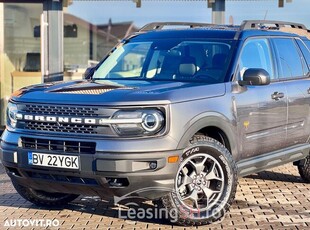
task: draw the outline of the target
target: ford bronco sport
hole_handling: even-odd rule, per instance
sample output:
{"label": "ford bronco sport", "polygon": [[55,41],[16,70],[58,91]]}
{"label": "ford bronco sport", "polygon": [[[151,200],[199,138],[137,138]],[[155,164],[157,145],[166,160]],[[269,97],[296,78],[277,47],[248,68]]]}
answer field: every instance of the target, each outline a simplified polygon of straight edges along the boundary
{"label": "ford bronco sport", "polygon": [[273,21],[244,21],[241,26],[227,26],[193,23],[154,23],[146,25],[141,31],[126,38],[112,50],[108,56],[88,73],[85,80],[42,84],[26,87],[14,92],[8,104],[6,129],[1,138],[1,160],[16,189],[21,196],[37,205],[54,206],[65,204],[73,200],[80,194],[104,197],[122,196],[132,194],[161,202],[167,210],[174,210],[177,223],[185,225],[199,225],[211,223],[221,218],[229,208],[235,197],[238,176],[243,176],[293,161],[298,168],[301,176],[305,181],[310,181],[310,79],[310,48],[309,32],[303,24]]}

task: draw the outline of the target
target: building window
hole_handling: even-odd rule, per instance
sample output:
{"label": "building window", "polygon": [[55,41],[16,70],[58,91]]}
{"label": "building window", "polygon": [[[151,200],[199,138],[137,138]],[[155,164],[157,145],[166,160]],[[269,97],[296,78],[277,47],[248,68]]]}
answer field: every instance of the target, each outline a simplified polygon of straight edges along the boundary
{"label": "building window", "polygon": [[4,125],[5,115],[5,108],[8,100],[12,92],[26,86],[42,82],[40,60],[40,38],[36,37],[33,29],[40,25],[40,16],[43,12],[43,8],[42,4],[2,3],[0,5],[0,17],[3,17],[0,26],[0,44],[1,42],[0,51],[0,74],[1,84],[0,88],[1,102],[0,106],[1,110],[1,124]]}

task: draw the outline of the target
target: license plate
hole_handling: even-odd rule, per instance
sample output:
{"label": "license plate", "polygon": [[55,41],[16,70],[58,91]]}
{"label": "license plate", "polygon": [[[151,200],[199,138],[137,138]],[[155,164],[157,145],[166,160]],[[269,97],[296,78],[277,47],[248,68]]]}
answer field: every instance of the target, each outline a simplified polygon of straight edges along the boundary
{"label": "license plate", "polygon": [[79,169],[79,157],[77,156],[63,155],[47,154],[32,152],[28,152],[28,164],[31,165],[38,166],[53,167],[58,168],[75,169]]}

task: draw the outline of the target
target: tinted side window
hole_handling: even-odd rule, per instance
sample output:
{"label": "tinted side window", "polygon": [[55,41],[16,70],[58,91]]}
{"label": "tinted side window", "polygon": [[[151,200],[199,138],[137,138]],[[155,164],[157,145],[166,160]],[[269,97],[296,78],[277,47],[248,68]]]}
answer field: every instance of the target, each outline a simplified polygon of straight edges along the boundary
{"label": "tinted side window", "polygon": [[251,39],[247,41],[246,41],[242,49],[240,57],[238,67],[239,65],[239,79],[243,79],[243,73],[244,73],[246,69],[253,68],[260,68],[266,70],[269,74],[271,79],[275,78],[274,74],[272,61],[271,57],[269,44],[267,39]]}
{"label": "tinted side window", "polygon": [[303,68],[301,58],[296,45],[293,39],[287,38],[276,38],[278,39],[273,39],[275,46],[280,62],[280,78],[284,78],[301,77],[306,74],[303,72]]}
{"label": "tinted side window", "polygon": [[298,40],[297,41],[297,42],[302,52],[304,57],[306,60],[308,67],[309,67],[308,70],[309,72],[310,64],[310,41],[309,44],[309,48],[302,42],[304,41]]}
{"label": "tinted side window", "polygon": [[309,50],[310,50],[310,40],[306,40],[308,41],[304,41],[306,45],[307,45]]}

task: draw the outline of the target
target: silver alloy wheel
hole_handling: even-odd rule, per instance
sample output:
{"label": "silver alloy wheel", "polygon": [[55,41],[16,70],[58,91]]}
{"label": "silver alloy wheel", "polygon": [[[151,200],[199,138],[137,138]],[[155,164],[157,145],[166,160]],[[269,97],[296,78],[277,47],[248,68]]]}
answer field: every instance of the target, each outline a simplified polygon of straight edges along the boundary
{"label": "silver alloy wheel", "polygon": [[182,204],[186,207],[196,212],[200,212],[205,211],[213,207],[218,201],[222,194],[224,189],[225,181],[224,174],[221,166],[217,160],[209,154],[203,153],[199,153],[184,159],[180,166],[177,174],[176,179],[175,187],[177,195]]}

